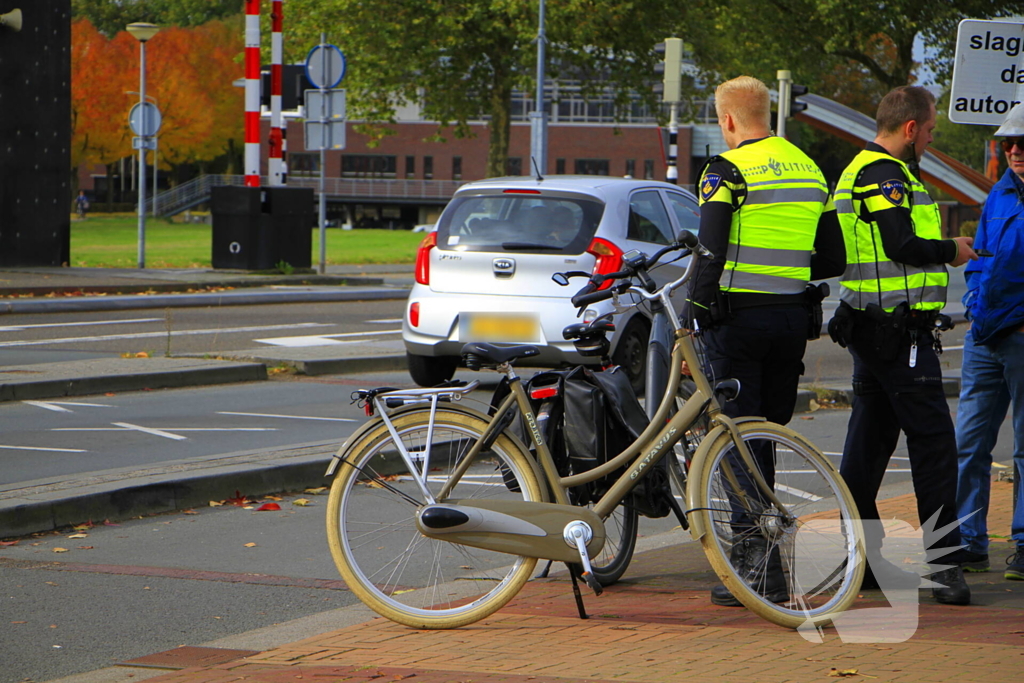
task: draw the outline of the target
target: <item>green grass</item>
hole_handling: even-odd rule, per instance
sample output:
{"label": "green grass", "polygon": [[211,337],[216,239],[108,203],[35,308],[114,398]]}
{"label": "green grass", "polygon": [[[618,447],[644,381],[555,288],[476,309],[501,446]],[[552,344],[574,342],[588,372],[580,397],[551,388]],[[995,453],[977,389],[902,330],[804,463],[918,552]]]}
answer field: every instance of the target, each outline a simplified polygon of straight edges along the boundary
{"label": "green grass", "polygon": [[[83,267],[133,268],[137,266],[137,216],[121,214],[93,214],[83,221],[73,219],[71,225],[70,266]],[[423,234],[404,231],[374,230],[344,230],[332,228],[327,230],[327,264],[412,263]],[[161,219],[147,219],[145,261],[148,268],[211,268],[212,229],[210,225],[174,223]],[[314,268],[319,262],[319,230],[312,229],[312,249],[311,262]]]}

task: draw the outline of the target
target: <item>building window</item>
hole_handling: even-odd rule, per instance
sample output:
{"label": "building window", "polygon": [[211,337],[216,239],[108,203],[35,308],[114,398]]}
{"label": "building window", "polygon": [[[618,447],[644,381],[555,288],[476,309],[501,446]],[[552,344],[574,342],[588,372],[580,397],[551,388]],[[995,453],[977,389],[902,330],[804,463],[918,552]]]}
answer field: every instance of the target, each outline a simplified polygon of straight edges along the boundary
{"label": "building window", "polygon": [[342,177],[396,178],[396,156],[384,155],[353,155],[347,154],[342,157]]}
{"label": "building window", "polygon": [[654,160],[648,159],[644,161],[644,179],[650,180],[654,179]]}
{"label": "building window", "polygon": [[513,176],[517,176],[522,175],[522,159],[519,157],[509,157],[506,161],[506,175]]}
{"label": "building window", "polygon": [[462,156],[453,156],[452,161],[452,176],[453,180],[460,180],[462,177]]}
{"label": "building window", "polygon": [[319,176],[320,170],[320,163],[319,154],[301,153],[289,153],[287,158],[289,175],[299,177]]}
{"label": "building window", "polygon": [[608,159],[577,159],[575,162],[575,173],[579,175],[597,175],[608,176],[610,172],[610,164]]}
{"label": "building window", "polygon": [[424,168],[424,179],[433,179],[433,156],[424,156],[423,164]]}
{"label": "building window", "polygon": [[415,162],[416,156],[405,156],[405,177],[408,179],[415,179],[415,168],[416,164]]}
{"label": "building window", "polygon": [[625,176],[630,177],[635,177],[635,160],[631,159],[625,160]]}
{"label": "building window", "polygon": [[556,161],[556,174],[565,174],[566,163],[564,158],[557,158]]}

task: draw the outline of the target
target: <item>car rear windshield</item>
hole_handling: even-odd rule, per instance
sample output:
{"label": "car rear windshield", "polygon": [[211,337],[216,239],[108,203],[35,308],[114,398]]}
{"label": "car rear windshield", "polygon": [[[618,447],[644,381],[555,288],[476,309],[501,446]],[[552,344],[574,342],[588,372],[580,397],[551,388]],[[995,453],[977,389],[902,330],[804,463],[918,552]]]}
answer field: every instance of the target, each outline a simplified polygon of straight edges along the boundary
{"label": "car rear windshield", "polygon": [[443,250],[527,252],[561,254],[582,254],[590,243],[602,216],[604,204],[597,200],[577,197],[546,196],[534,194],[505,193],[456,197],[445,210],[438,225],[437,246]]}

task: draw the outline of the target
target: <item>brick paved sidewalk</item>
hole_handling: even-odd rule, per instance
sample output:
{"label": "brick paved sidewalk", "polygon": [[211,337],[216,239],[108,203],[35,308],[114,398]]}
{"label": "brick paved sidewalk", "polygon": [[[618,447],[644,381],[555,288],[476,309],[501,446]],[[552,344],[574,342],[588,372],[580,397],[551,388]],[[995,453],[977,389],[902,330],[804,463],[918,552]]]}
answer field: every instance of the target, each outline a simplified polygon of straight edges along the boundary
{"label": "brick paved sidewalk", "polygon": [[[564,683],[568,681],[720,682],[807,681],[844,677],[897,682],[985,681],[999,683],[1018,680],[1024,667],[1024,584],[1003,580],[1001,569],[1013,546],[994,540],[991,573],[969,575],[975,602],[971,607],[940,606],[922,591],[917,632],[908,642],[847,644],[828,628],[823,643],[810,643],[796,632],[769,624],[744,609],[711,606],[706,593],[716,580],[698,544],[687,543],[637,554],[624,580],[599,597],[585,597],[590,620],[578,620],[570,586],[564,575],[530,582],[515,600],[490,618],[453,631],[418,631],[379,618],[225,663],[185,669],[150,679],[151,683],[291,683],[311,679],[327,681],[380,681],[413,679],[421,683],[452,682]],[[995,481],[989,520],[992,533],[1008,536],[1012,485]],[[913,494],[888,500],[879,506],[883,515],[917,524]],[[853,609],[888,606],[879,590],[863,593]]]}

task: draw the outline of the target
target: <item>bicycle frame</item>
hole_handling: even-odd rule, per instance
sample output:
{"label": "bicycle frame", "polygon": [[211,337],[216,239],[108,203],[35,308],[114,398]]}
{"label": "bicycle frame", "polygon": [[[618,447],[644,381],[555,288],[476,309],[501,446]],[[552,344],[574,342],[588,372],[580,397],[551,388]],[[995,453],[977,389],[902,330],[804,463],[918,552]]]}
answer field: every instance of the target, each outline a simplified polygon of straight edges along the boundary
{"label": "bicycle frame", "polygon": [[[676,331],[677,342],[672,355],[672,369],[664,398],[647,428],[631,446],[607,462],[584,473],[563,477],[558,474],[553,458],[540,431],[521,380],[508,366],[503,369],[510,379],[510,395],[502,401],[483,436],[470,450],[438,494],[436,499],[445,500],[454,485],[466,472],[484,446],[497,436],[497,426],[501,425],[503,416],[516,405],[525,419],[537,454],[537,460],[555,504],[569,506],[568,488],[595,481],[625,466],[627,471],[620,475],[593,508],[593,513],[603,520],[607,518],[629,492],[637,485],[648,469],[666,455],[705,410],[715,426],[703,440],[694,459],[704,458],[719,435],[725,430],[733,435],[733,441],[739,455],[764,497],[776,507],[784,518],[792,516],[763,479],[746,444],[738,437],[737,422],[722,414],[706,376],[699,372],[694,373],[695,393],[673,417],[666,422],[681,378],[681,361],[686,360],[691,367],[699,367],[697,355],[688,331]],[[690,526],[693,537],[698,540],[705,532],[702,527]],[[737,491],[741,490],[738,478],[731,472],[730,485]],[[531,541],[525,537],[522,542],[529,547]],[[694,505],[691,499],[688,504],[692,510]],[[741,421],[761,419],[747,418]]]}

